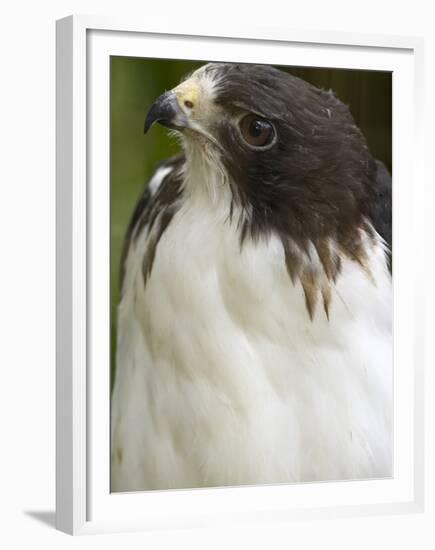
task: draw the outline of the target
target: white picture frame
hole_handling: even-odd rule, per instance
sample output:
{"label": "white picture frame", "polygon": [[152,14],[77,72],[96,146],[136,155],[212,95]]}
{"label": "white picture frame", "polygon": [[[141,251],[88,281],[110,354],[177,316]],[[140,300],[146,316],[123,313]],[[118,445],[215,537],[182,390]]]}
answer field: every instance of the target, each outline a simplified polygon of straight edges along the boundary
{"label": "white picture frame", "polygon": [[[70,16],[57,22],[57,250],[57,398],[56,521],[58,529],[74,534],[214,525],[231,521],[334,517],[422,511],[424,498],[423,413],[423,273],[423,242],[413,236],[422,233],[424,221],[418,213],[424,211],[422,139],[423,42],[420,38],[347,34],[286,29],[238,28],[179,28],[176,23],[160,25],[154,23],[82,16]],[[109,111],[108,64],[111,55],[271,62],[294,65],[393,70],[393,148],[394,202],[393,222],[394,240],[401,243],[394,258],[394,417],[395,421],[394,478],[389,480],[152,492],[128,494],[109,494],[109,430],[110,418],[108,322],[109,284],[108,261],[110,252],[109,233]]]}

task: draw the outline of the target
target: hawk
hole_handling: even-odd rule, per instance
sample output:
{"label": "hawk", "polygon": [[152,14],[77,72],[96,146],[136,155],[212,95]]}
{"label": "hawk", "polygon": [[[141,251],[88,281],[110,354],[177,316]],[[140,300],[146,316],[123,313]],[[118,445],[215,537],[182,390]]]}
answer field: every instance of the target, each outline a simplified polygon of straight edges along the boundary
{"label": "hawk", "polygon": [[122,264],[122,286],[118,314],[116,369],[111,411],[111,490],[128,491],[391,477],[392,471],[392,289],[389,254],[391,242],[391,177],[383,164],[374,159],[348,108],[333,94],[269,65],[213,63],[201,67],[174,89],[161,95],[147,112],[145,132],[158,122],[181,138],[183,153],[160,163],[135,208],[126,236]]}

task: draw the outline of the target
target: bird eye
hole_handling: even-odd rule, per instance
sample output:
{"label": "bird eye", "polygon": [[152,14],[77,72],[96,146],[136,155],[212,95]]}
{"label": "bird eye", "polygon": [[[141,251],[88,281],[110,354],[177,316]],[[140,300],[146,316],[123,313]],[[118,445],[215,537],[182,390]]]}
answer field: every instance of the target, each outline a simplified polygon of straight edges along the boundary
{"label": "bird eye", "polygon": [[240,126],[241,135],[248,145],[255,147],[265,147],[271,144],[275,135],[275,131],[273,126],[269,121],[254,114],[250,114],[241,119],[239,124]]}

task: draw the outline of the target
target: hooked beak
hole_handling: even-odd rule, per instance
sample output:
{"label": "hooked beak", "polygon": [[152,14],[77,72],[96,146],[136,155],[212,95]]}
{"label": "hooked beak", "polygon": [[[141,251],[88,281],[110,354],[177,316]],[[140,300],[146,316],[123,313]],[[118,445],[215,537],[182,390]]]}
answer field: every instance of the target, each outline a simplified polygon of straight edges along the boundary
{"label": "hooked beak", "polygon": [[175,94],[172,90],[161,95],[154,103],[151,107],[147,115],[144,126],[144,133],[147,133],[153,124],[157,122],[166,127],[179,130],[190,126],[186,115],[180,107]]}

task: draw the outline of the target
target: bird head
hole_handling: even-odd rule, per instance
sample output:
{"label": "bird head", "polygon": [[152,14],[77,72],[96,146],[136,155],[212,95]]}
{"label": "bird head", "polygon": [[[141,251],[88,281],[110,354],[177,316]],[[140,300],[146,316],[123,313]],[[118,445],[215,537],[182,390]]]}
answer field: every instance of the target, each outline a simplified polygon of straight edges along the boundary
{"label": "bird head", "polygon": [[312,243],[337,242],[348,255],[358,256],[361,252],[359,231],[369,217],[375,196],[376,180],[376,163],[370,153],[365,140],[348,109],[332,92],[320,89],[286,72],[270,66],[249,64],[211,63],[200,68],[178,86],[160,96],[150,109],[145,122],[145,133],[156,121],[182,134],[187,157],[192,151],[220,165],[220,170],[226,174],[225,180],[231,191],[231,211],[242,211],[241,242],[249,235],[255,239],[273,233],[277,234],[288,248],[296,246],[306,250]]}

